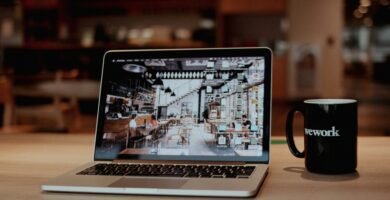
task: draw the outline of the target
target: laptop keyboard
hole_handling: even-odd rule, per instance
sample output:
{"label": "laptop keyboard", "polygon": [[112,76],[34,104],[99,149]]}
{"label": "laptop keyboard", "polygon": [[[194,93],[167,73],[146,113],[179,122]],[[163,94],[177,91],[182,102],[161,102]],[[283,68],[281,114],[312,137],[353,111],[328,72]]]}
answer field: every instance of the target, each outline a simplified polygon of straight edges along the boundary
{"label": "laptop keyboard", "polygon": [[171,177],[186,177],[197,178],[195,177],[204,178],[248,178],[252,173],[255,169],[255,166],[229,166],[207,165],[177,165],[155,164],[102,164],[97,164],[78,173],[78,175],[94,175],[117,176],[148,176]]}

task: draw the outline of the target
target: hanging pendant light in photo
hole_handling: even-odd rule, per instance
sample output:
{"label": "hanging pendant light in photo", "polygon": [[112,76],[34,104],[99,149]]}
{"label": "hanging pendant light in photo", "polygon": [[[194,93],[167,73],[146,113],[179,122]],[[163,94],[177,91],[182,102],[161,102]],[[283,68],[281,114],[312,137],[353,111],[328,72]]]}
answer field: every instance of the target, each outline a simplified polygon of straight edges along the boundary
{"label": "hanging pendant light in photo", "polygon": [[171,93],[173,91],[169,88],[171,87],[167,87],[165,90],[165,93]]}
{"label": "hanging pendant light in photo", "polygon": [[163,81],[159,78],[158,78],[153,82],[152,86],[153,88],[157,88],[159,86],[163,87],[164,85],[163,86]]}

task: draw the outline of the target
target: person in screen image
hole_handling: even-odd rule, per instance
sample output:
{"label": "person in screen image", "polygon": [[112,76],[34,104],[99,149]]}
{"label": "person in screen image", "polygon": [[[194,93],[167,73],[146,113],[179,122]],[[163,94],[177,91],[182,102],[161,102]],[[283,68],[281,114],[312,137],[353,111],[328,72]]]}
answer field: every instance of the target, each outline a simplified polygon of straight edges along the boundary
{"label": "person in screen image", "polygon": [[158,126],[158,123],[155,115],[151,115],[151,123],[152,127],[154,127]]}
{"label": "person in screen image", "polygon": [[243,127],[247,128],[248,129],[252,128],[251,127],[251,122],[248,118],[247,120],[247,115],[242,115],[242,123]]}
{"label": "person in screen image", "polygon": [[202,115],[204,119],[206,124],[208,122],[209,112],[207,107],[202,114]]}
{"label": "person in screen image", "polygon": [[[214,134],[217,130],[217,126],[209,120],[209,109],[207,108],[205,108],[204,112],[203,110],[202,116],[204,119],[205,128],[208,133],[210,133]],[[210,127],[208,131],[207,128],[207,127]]]}
{"label": "person in screen image", "polygon": [[131,119],[129,123],[130,133],[131,137],[132,137],[136,136],[136,132],[137,124],[135,119],[137,115],[136,114],[132,114],[131,117]]}

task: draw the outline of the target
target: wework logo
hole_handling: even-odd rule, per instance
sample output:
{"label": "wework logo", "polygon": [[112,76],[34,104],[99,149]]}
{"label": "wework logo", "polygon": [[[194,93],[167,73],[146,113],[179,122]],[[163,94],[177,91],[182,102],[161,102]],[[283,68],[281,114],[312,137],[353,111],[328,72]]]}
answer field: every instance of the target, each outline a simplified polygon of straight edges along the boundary
{"label": "wework logo", "polygon": [[334,125],[333,127],[332,125],[332,129],[330,130],[322,130],[310,129],[306,129],[305,127],[305,135],[311,136],[315,136],[330,137],[336,137],[340,136],[338,132],[340,131],[338,130],[336,130]]}

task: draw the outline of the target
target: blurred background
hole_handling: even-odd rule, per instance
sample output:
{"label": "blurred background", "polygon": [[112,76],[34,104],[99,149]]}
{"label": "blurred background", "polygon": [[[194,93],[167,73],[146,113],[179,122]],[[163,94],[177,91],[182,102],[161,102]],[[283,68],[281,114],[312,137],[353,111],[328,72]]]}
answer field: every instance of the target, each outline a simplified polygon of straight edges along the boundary
{"label": "blurred background", "polygon": [[[273,50],[273,135],[283,135],[286,112],[294,105],[307,98],[355,98],[359,100],[359,134],[374,136],[390,135],[390,21],[390,0],[272,0],[122,0],[0,0],[0,133],[48,132],[53,133],[94,133],[103,52],[113,49],[192,48],[215,47],[244,47],[267,46]],[[302,130],[302,119],[298,117],[296,128]]]}

